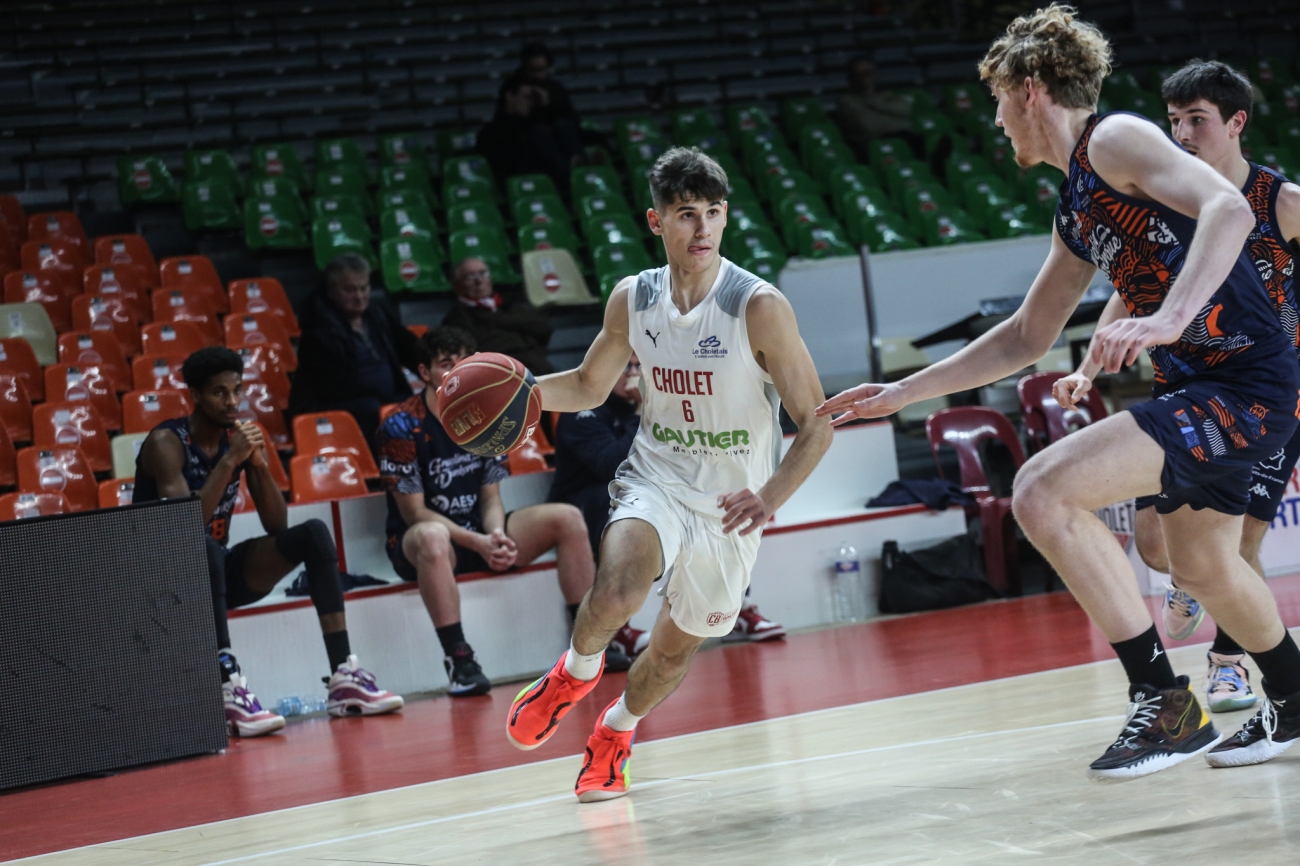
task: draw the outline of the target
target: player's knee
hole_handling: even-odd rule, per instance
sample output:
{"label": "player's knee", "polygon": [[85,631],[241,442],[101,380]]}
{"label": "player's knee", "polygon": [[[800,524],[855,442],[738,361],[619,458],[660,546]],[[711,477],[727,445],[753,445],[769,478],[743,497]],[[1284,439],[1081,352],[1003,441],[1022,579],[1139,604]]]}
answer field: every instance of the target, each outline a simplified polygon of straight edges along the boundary
{"label": "player's knee", "polygon": [[1030,460],[1018,473],[1013,484],[1012,506],[1013,514],[1026,533],[1032,535],[1035,529],[1049,523],[1052,519],[1052,513],[1060,501],[1055,497],[1050,476],[1044,472]]}
{"label": "player's knee", "polygon": [[275,535],[276,550],[287,560],[294,563],[320,563],[337,561],[337,550],[332,535],[324,522],[316,518],[290,527]]}
{"label": "player's knee", "polygon": [[418,559],[433,562],[448,558],[451,553],[451,545],[449,531],[438,523],[424,522],[410,528],[408,533],[413,550]]}
{"label": "player's knee", "polygon": [[620,624],[625,621],[640,608],[644,600],[644,593],[626,582],[613,579],[602,579],[598,577],[588,596],[588,605],[594,615],[603,620],[616,620]]}

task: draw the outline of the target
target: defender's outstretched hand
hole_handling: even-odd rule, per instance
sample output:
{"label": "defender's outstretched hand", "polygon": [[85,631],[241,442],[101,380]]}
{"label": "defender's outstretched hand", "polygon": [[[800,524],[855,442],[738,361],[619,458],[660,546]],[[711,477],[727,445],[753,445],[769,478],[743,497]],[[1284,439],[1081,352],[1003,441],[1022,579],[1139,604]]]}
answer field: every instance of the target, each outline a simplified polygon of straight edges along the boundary
{"label": "defender's outstretched hand", "polygon": [[898,387],[892,384],[877,384],[865,383],[840,393],[824,402],[816,411],[817,416],[824,417],[842,413],[832,419],[832,426],[839,426],[855,419],[869,419],[885,417],[895,413],[907,405]]}
{"label": "defender's outstretched hand", "polygon": [[1074,409],[1079,402],[1083,400],[1092,388],[1092,379],[1077,371],[1053,382],[1053,396],[1060,405],[1067,409]]}
{"label": "defender's outstretched hand", "polygon": [[1142,351],[1151,346],[1169,344],[1178,340],[1186,326],[1172,322],[1166,317],[1157,314],[1149,317],[1122,319],[1097,330],[1092,339],[1089,354],[1089,360],[1111,373],[1118,372],[1122,367],[1135,363]]}

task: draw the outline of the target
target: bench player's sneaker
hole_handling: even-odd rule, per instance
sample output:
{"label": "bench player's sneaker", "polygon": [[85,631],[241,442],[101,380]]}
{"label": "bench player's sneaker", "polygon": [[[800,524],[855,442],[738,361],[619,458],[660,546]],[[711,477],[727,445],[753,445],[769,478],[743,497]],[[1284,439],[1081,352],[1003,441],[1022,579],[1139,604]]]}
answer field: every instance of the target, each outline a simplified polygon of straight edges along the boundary
{"label": "bench player's sneaker", "polygon": [[507,721],[508,741],[517,748],[527,751],[535,749],[543,744],[554,734],[559,722],[577,702],[593,689],[603,673],[604,659],[602,654],[601,668],[593,679],[584,681],[571,676],[565,668],[566,651],[547,673],[518,693],[509,710]]}
{"label": "bench player's sneaker", "polygon": [[1266,679],[1262,684],[1266,699],[1260,709],[1237,734],[1226,739],[1207,754],[1206,759],[1210,766],[1220,768],[1262,763],[1276,757],[1289,748],[1300,738],[1300,692],[1281,698],[1270,696]]}
{"label": "bench player's sneaker", "polygon": [[584,755],[584,762],[575,784],[575,792],[580,803],[594,802],[618,798],[628,793],[630,782],[628,768],[636,731],[621,732],[607,727],[603,724],[604,714],[618,702],[617,698],[602,712],[588,741]]}
{"label": "bench player's sneaker", "polygon": [[286,723],[284,717],[263,708],[255,697],[247,688],[247,681],[240,673],[233,673],[222,685],[223,698],[227,727],[232,735],[248,738],[262,736],[284,728]]}
{"label": "bench player's sneaker", "polygon": [[621,650],[625,655],[634,660],[638,656],[649,646],[650,632],[633,628],[628,624],[626,624],[617,631],[609,645]]}
{"label": "bench player's sneaker", "polygon": [[1207,704],[1211,712],[1228,712],[1250,708],[1256,703],[1257,699],[1249,684],[1249,675],[1243,665],[1245,654],[1227,654],[1208,651],[1208,669],[1205,684]]}
{"label": "bench player's sneaker", "polygon": [[780,624],[766,619],[757,609],[756,605],[750,605],[741,609],[738,615],[732,631],[723,638],[723,642],[735,642],[742,641],[757,642],[784,638],[786,634],[785,628]]}
{"label": "bench player's sneaker", "polygon": [[360,667],[356,655],[349,655],[345,663],[340,664],[328,681],[328,713],[333,716],[374,715],[389,713],[401,709],[404,705],[404,699],[378,687],[372,673]]}
{"label": "bench player's sneaker", "polygon": [[1183,640],[1191,637],[1204,618],[1205,610],[1192,596],[1168,583],[1163,608],[1163,620],[1166,636],[1173,640]]}
{"label": "bench player's sneaker", "polygon": [[1123,781],[1157,772],[1208,750],[1218,742],[1219,734],[1189,688],[1189,677],[1180,676],[1176,688],[1157,690],[1147,685],[1130,685],[1130,702],[1124,727],[1118,738],[1103,755],[1090,765],[1089,776],[1098,781]]}
{"label": "bench player's sneaker", "polygon": [[444,657],[444,666],[449,678],[448,694],[453,697],[463,697],[485,695],[491,690],[491,683],[482,670],[471,647],[463,641],[456,645],[451,655]]}

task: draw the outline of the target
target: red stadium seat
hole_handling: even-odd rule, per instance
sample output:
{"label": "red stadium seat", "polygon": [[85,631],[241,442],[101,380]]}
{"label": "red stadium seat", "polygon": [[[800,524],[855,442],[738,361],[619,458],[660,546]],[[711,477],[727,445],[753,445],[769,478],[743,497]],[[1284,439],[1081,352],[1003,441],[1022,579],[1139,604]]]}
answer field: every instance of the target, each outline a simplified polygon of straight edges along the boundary
{"label": "red stadium seat", "polygon": [[[239,491],[235,503],[233,513],[247,513],[256,511],[256,505],[247,484],[247,473],[242,473],[240,477]],[[277,459],[274,463],[280,463]],[[287,490],[287,486],[281,489]],[[283,473],[283,466],[281,470]]]}
{"label": "red stadium seat", "polygon": [[173,286],[157,289],[152,294],[152,309],[154,322],[190,322],[198,329],[206,345],[220,345],[222,340],[222,330],[215,311],[202,288],[195,286]]}
{"label": "red stadium seat", "polygon": [[130,267],[141,278],[142,284],[147,290],[161,285],[157,263],[145,239],[139,235],[114,235],[97,237],[94,244],[94,260],[95,264]]}
{"label": "red stadium seat", "polygon": [[[235,351],[244,359],[243,382],[245,386],[256,381],[265,385],[274,405],[283,410],[288,409],[291,384],[286,373],[265,365],[264,357],[267,352],[267,347],[259,347],[252,349],[245,347]],[[260,353],[264,358],[256,357]]]}
{"label": "red stadium seat", "polygon": [[10,521],[35,517],[68,513],[71,509],[66,498],[60,493],[25,493],[19,492],[0,496],[0,521]]}
{"label": "red stadium seat", "polygon": [[142,280],[138,271],[129,266],[121,266],[96,264],[86,268],[83,274],[83,290],[85,294],[119,295],[126,301],[136,317],[138,323],[143,324],[153,320],[147,286]]}
{"label": "red stadium seat", "polygon": [[240,412],[240,420],[253,421],[262,425],[267,440],[277,451],[288,452],[294,451],[294,445],[282,410],[277,407],[274,399],[263,382],[253,381],[244,383]]}
{"label": "red stadium seat", "polygon": [[98,366],[103,374],[113,382],[115,391],[119,393],[131,390],[131,373],[122,347],[111,332],[87,330],[83,331],[73,331],[60,335],[58,342],[59,362],[74,366]]}
{"label": "red stadium seat", "polygon": [[111,431],[122,430],[122,408],[111,381],[104,376],[99,367],[92,365],[82,367],[63,364],[56,364],[45,368],[45,392],[49,401],[85,401],[94,406],[105,428]]}
{"label": "red stadium seat", "polygon": [[10,439],[17,443],[31,443],[33,433],[31,423],[32,405],[28,397],[27,391],[21,377],[9,372],[0,372],[0,422],[5,428]]}
{"label": "red stadium seat", "polygon": [[167,389],[186,391],[187,389],[181,374],[182,366],[186,356],[182,354],[147,354],[136,357],[132,363],[132,372],[133,390],[144,391]]}
{"label": "red stadium seat", "polygon": [[43,373],[32,346],[26,339],[18,337],[0,339],[0,374],[8,373],[17,376],[24,386],[29,400],[38,402],[45,399]]}
{"label": "red stadium seat", "polygon": [[1054,383],[1067,374],[1053,371],[1042,371],[1021,378],[1017,387],[1027,435],[1032,445],[1038,450],[1062,438],[1072,431],[1107,417],[1107,411],[1103,399],[1096,386],[1090,390],[1078,408],[1067,410],[1056,401],[1052,390]]}
{"label": "red stadium seat", "polygon": [[155,322],[145,325],[142,329],[142,348],[145,355],[179,355],[183,359],[206,345],[202,335],[198,329],[192,322],[182,321],[178,322]]}
{"label": "red stadium seat", "polygon": [[164,420],[186,416],[193,411],[189,400],[185,392],[167,389],[163,390],[133,391],[123,396],[122,406],[123,420],[123,432],[127,434],[148,432]]}
{"label": "red stadium seat", "polygon": [[231,314],[271,312],[281,318],[290,337],[300,337],[299,325],[287,296],[280,282],[270,276],[230,281],[228,286]]}
{"label": "red stadium seat", "polygon": [[259,313],[227,316],[224,323],[225,345],[234,349],[245,347],[266,346],[277,360],[277,366],[286,372],[292,372],[297,366],[296,357],[287,332],[279,318],[273,313]]}
{"label": "red stadium seat", "polygon": [[92,248],[80,220],[75,213],[68,211],[57,211],[29,215],[27,237],[29,241],[53,238],[64,239],[76,245],[82,251],[86,264],[92,260]]}
{"label": "red stadium seat", "polygon": [[5,223],[0,220],[0,276],[12,271],[21,269],[21,259],[20,252],[21,244]]}
{"label": "red stadium seat", "polygon": [[17,454],[18,484],[20,492],[39,494],[44,493],[62,494],[66,498],[70,512],[97,508],[98,501],[97,485],[84,453],[76,446],[60,445],[48,448],[34,447],[20,449]]}
{"label": "red stadium seat", "polygon": [[27,216],[17,196],[9,194],[0,196],[0,220],[5,223],[12,239],[19,244],[27,240]]}
{"label": "red stadium seat", "polygon": [[63,272],[76,281],[81,282],[83,271],[89,264],[80,248],[64,238],[47,238],[39,240],[30,240],[21,247],[20,256],[22,268],[29,271],[51,270]]}
{"label": "red stadium seat", "polygon": [[341,411],[300,414],[293,421],[294,444],[299,455],[312,455],[343,453],[352,454],[364,479],[375,479],[379,478],[379,471],[362,431],[354,417],[349,413]]}
{"label": "red stadium seat", "polygon": [[159,265],[159,273],[162,287],[185,286],[200,288],[216,313],[228,313],[230,308],[229,301],[218,273],[208,257],[200,255],[166,258]]}
{"label": "red stadium seat", "polygon": [[0,487],[11,488],[17,486],[16,461],[16,450],[4,424],[0,424]]}
{"label": "red stadium seat", "polygon": [[511,475],[522,475],[546,471],[550,468],[547,464],[545,458],[537,449],[534,441],[530,438],[521,446],[507,455],[507,466]]}
{"label": "red stadium seat", "polygon": [[93,472],[112,472],[111,444],[103,422],[92,404],[86,401],[50,401],[33,408],[32,421],[35,447],[48,449],[57,446],[72,446],[80,448]]}
{"label": "red stadium seat", "polygon": [[112,333],[129,358],[140,354],[142,350],[140,328],[137,317],[128,300],[121,294],[90,294],[78,296],[72,300],[71,309],[72,329],[87,331],[96,330]]}
{"label": "red stadium seat", "polygon": [[98,486],[98,508],[111,508],[129,505],[133,503],[134,478],[116,478],[100,482]]}
{"label": "red stadium seat", "polygon": [[366,495],[368,491],[361,471],[352,455],[345,453],[335,453],[324,455],[297,455],[290,460],[291,500],[296,503],[328,501]]}
{"label": "red stadium seat", "polygon": [[957,451],[962,488],[974,496],[983,531],[986,572],[989,582],[998,589],[1005,589],[1010,585],[1016,595],[1021,591],[1019,575],[1015,524],[1011,514],[1011,497],[997,497],[992,492],[981,460],[980,443],[990,440],[1001,442],[1009,452],[1017,469],[1025,463],[1023,448],[1010,421],[998,411],[986,407],[970,406],[942,409],[930,415],[926,422],[927,437],[941,478],[943,474],[939,458],[940,445],[947,444]]}
{"label": "red stadium seat", "polygon": [[70,299],[63,289],[68,280],[58,271],[30,271],[14,270],[4,276],[4,303],[39,303],[45,309],[56,332],[61,333],[72,329]]}
{"label": "red stadium seat", "polygon": [[428,332],[428,326],[423,324],[413,324],[407,326],[408,330],[418,338],[422,337]]}

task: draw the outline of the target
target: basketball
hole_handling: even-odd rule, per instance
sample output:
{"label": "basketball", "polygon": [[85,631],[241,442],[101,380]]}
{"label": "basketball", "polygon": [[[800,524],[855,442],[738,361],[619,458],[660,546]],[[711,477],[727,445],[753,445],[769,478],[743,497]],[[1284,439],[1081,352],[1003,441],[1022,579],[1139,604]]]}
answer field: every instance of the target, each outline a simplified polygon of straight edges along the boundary
{"label": "basketball", "polygon": [[447,374],[438,390],[439,409],[444,428],[454,442],[471,453],[482,456],[497,456],[510,452],[529,438],[541,417],[541,396],[534,377],[518,360],[499,353],[476,353],[460,362]]}

